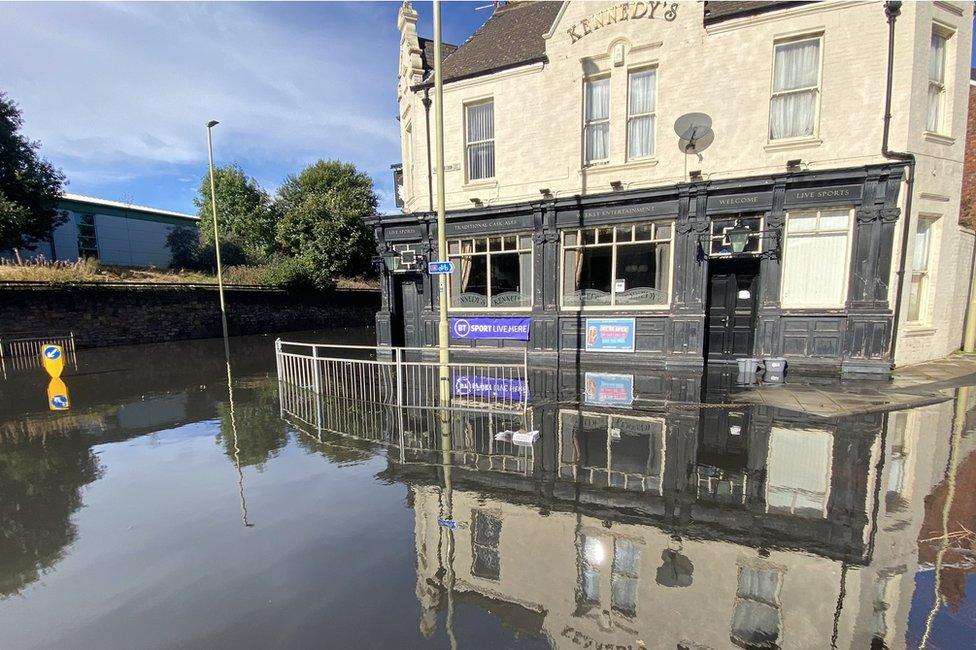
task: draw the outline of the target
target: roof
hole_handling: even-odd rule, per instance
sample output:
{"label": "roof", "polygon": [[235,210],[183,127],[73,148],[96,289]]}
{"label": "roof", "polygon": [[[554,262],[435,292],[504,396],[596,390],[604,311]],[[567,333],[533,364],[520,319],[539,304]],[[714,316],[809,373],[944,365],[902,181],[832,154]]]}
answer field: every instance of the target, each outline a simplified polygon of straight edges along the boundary
{"label": "roof", "polygon": [[[434,40],[420,37],[418,38],[421,49],[421,57],[424,73],[426,74],[434,69]],[[442,58],[446,60],[448,56],[458,49],[457,45],[442,43]]]}
{"label": "roof", "polygon": [[511,1],[499,6],[488,20],[463,44],[444,59],[443,81],[454,81],[546,60],[544,35],[549,31],[562,6],[562,2],[536,1]]}
{"label": "roof", "polygon": [[721,1],[706,1],[704,3],[704,24],[707,25],[727,20],[789,8],[796,5],[807,4],[815,0],[794,0],[760,1],[756,0],[742,1],[725,0]]}
{"label": "roof", "polygon": [[128,203],[114,201],[77,194],[65,193],[61,196],[64,201],[69,201],[86,204],[94,206],[125,210],[131,210],[154,215],[186,219],[196,221],[200,220],[198,216]]}

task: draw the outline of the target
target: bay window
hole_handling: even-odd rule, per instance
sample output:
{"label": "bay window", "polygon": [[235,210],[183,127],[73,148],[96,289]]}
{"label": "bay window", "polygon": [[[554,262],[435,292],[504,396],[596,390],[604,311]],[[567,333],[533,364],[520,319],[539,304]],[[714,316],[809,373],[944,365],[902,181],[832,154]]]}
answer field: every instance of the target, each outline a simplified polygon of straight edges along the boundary
{"label": "bay window", "polygon": [[457,309],[471,308],[480,309],[492,308],[507,309],[529,308],[532,303],[532,265],[531,260],[532,240],[529,234],[508,234],[448,240],[449,260],[454,262],[456,267],[450,278],[450,307]]}
{"label": "bay window", "polygon": [[932,217],[919,217],[915,235],[915,241],[908,309],[908,322],[923,323],[928,320],[929,276],[929,263],[933,226],[936,219]]}
{"label": "bay window", "polygon": [[610,78],[604,78],[585,82],[585,122],[584,126],[585,158],[586,163],[600,162],[609,159],[609,142],[610,120],[609,108],[610,102]]}
{"label": "bay window", "polygon": [[495,178],[495,153],[493,100],[465,105],[467,179],[471,181]]}
{"label": "bay window", "polygon": [[820,79],[820,37],[776,44],[774,50],[773,77],[769,124],[769,141],[810,136],[814,135],[818,106]]}
{"label": "bay window", "polygon": [[945,127],[946,63],[947,35],[938,29],[934,29],[931,36],[930,46],[929,79],[927,101],[927,117],[926,130],[935,133],[945,133]]}
{"label": "bay window", "polygon": [[851,214],[848,207],[818,210],[793,212],[787,215],[785,243],[783,247],[783,261],[781,299],[783,307],[802,307],[843,308],[847,293],[851,231]]}
{"label": "bay window", "polygon": [[628,106],[627,143],[628,159],[644,158],[654,154],[656,115],[656,70],[652,69],[630,73],[628,79]]}
{"label": "bay window", "polygon": [[665,306],[669,303],[670,293],[672,221],[652,223],[613,225],[564,231],[562,235],[562,304],[566,307],[642,307]]}

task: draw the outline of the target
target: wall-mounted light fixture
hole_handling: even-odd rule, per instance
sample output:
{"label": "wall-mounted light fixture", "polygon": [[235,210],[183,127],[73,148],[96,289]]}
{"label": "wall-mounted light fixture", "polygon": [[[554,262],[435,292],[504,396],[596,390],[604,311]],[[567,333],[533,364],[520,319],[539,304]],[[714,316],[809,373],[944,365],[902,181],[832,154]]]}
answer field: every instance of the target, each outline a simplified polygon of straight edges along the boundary
{"label": "wall-mounted light fixture", "polygon": [[617,180],[616,181],[612,181],[610,184],[611,188],[615,191],[619,191],[623,190],[623,184],[621,181]]}
{"label": "wall-mounted light fixture", "polygon": [[744,252],[750,235],[753,233],[746,225],[742,223],[741,219],[737,219],[731,229],[726,232],[726,236],[728,237],[733,253],[738,254]]}
{"label": "wall-mounted light fixture", "polygon": [[689,181],[702,181],[702,170],[694,170],[689,172]]}
{"label": "wall-mounted light fixture", "polygon": [[801,167],[803,162],[802,159],[793,159],[788,161],[787,162],[786,167],[788,172],[797,172],[801,171]]}
{"label": "wall-mounted light fixture", "polygon": [[540,188],[539,191],[543,198],[548,199],[552,198],[552,194],[550,188]]}
{"label": "wall-mounted light fixture", "polygon": [[476,207],[480,207],[483,205],[482,201],[478,198],[469,198],[470,202]]}

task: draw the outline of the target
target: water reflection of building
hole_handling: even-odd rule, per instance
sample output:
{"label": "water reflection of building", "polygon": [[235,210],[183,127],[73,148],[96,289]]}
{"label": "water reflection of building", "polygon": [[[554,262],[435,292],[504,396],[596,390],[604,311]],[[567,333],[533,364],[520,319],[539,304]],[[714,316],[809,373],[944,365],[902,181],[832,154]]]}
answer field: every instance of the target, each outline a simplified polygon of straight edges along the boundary
{"label": "water reflection of building", "polygon": [[[904,646],[919,564],[916,544],[930,487],[942,481],[953,438],[952,402],[908,411],[826,421],[757,407],[736,413],[678,406],[647,413],[552,405],[534,409],[532,419],[543,435],[533,450],[535,464],[528,476],[453,465],[450,478],[450,513],[445,513],[445,469],[429,465],[390,463],[386,476],[408,483],[415,514],[418,597],[423,607],[421,628],[431,628],[450,591],[456,602],[477,603],[523,633],[547,637],[555,647],[654,647],[723,648],[728,646],[802,648]],[[448,516],[459,524],[452,531],[438,522]]]}

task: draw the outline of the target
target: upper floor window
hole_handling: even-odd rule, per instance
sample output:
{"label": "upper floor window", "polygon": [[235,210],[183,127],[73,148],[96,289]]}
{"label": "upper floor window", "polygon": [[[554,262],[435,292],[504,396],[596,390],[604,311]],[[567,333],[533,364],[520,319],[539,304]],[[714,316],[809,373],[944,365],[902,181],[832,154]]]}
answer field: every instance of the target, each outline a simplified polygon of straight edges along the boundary
{"label": "upper floor window", "polygon": [[930,53],[929,78],[927,105],[927,117],[926,130],[935,133],[945,133],[946,64],[947,34],[934,28],[931,36]]}
{"label": "upper floor window", "polygon": [[769,139],[776,140],[809,136],[814,135],[817,115],[820,79],[820,37],[816,38],[775,44],[772,94],[770,106]]}
{"label": "upper floor window", "polygon": [[603,78],[585,82],[585,123],[584,127],[585,157],[586,163],[600,162],[609,159],[610,103],[610,78]]}
{"label": "upper floor window", "polygon": [[98,258],[98,250],[97,237],[95,223],[95,215],[91,214],[79,214],[75,213],[75,219],[78,235],[78,258]]}
{"label": "upper floor window", "polygon": [[450,277],[450,308],[472,308],[476,309],[493,308],[515,309],[530,307],[532,302],[531,236],[527,234],[507,234],[466,239],[450,240],[448,244],[449,259],[455,262],[457,269]]}
{"label": "upper floor window", "polygon": [[779,596],[781,575],[777,570],[760,567],[742,566],[739,570],[730,638],[737,646],[753,648],[778,648],[781,624]]}
{"label": "upper floor window", "polygon": [[495,162],[494,119],[493,100],[465,105],[467,177],[469,181],[495,178]]}
{"label": "upper floor window", "polygon": [[500,561],[499,546],[502,523],[499,518],[482,510],[473,510],[472,515],[472,533],[471,537],[472,551],[472,559],[471,574],[475,576],[494,580],[498,580],[500,576]]}
{"label": "upper floor window", "polygon": [[628,159],[636,159],[650,156],[654,153],[656,98],[656,69],[629,73],[628,79],[628,114],[627,133]]}

